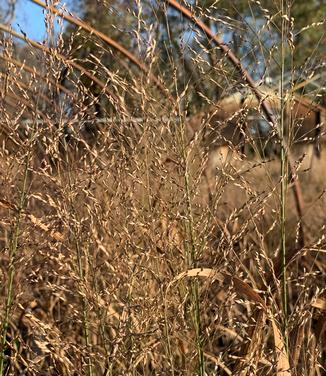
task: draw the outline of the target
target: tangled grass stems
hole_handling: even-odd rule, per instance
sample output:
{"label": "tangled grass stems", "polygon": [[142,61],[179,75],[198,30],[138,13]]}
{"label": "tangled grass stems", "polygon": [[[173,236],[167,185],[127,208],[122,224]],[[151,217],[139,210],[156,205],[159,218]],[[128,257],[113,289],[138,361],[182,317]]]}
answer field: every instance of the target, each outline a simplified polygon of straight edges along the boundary
{"label": "tangled grass stems", "polygon": [[[185,246],[187,263],[186,265],[187,269],[194,268],[197,266],[197,260],[200,256],[198,253],[196,242],[194,224],[190,180],[190,175],[188,163],[188,158],[183,136],[184,132],[181,126],[181,133],[182,131],[181,139],[183,142],[182,149],[183,153],[182,158],[184,166],[184,179],[187,208],[187,213],[185,221],[185,230],[187,245]],[[197,281],[191,281],[190,284],[191,308],[191,314],[196,336],[196,341],[198,360],[198,368],[200,376],[205,376],[205,365],[203,347],[203,339],[200,308],[199,287]]]}
{"label": "tangled grass stems", "polygon": [[[72,23],[53,36],[53,22],[70,12],[35,1],[44,5],[48,34],[41,44],[2,26],[0,126],[0,282],[0,304],[6,326],[6,335],[2,337],[2,375],[152,375],[236,375],[241,376],[274,374],[278,376],[322,375],[326,348],[323,334],[325,323],[325,204],[324,159],[314,159],[313,168],[305,155],[314,145],[301,140],[324,141],[323,89],[313,90],[313,85],[323,83],[318,60],[319,46],[313,49],[311,59],[299,63],[295,35],[300,16],[295,16],[296,4],[289,9],[285,0],[282,14],[277,4],[242,0],[232,7],[225,1],[183,7],[171,0],[161,3],[139,1],[116,8],[112,2],[83,0],[85,22],[71,15]],[[146,68],[141,68],[104,43],[99,31],[128,51]],[[297,189],[295,200],[288,191],[298,180],[301,184],[305,207]],[[230,38],[230,44],[216,37],[216,30]],[[154,77],[160,77],[161,89],[154,85]],[[267,75],[276,80],[268,86]],[[26,193],[23,202],[21,194],[24,184]],[[305,237],[299,232],[304,222]],[[281,91],[277,77],[281,71]]]}
{"label": "tangled grass stems", "polygon": [[15,266],[21,229],[22,213],[27,204],[28,190],[28,174],[30,166],[31,153],[31,149],[28,149],[25,158],[23,166],[23,180],[21,188],[20,187],[19,201],[13,228],[9,244],[9,265],[7,286],[6,293],[6,298],[3,316],[1,326],[0,371],[0,375],[5,375],[5,353],[7,346],[9,322],[13,304],[14,302],[14,280],[16,272]]}
{"label": "tangled grass stems", "polygon": [[87,352],[85,357],[86,371],[87,376],[93,376],[93,366],[91,354],[92,354],[92,346],[90,340],[88,309],[89,304],[87,300],[87,292],[85,287],[87,286],[87,277],[86,272],[87,268],[86,264],[89,262],[88,255],[80,241],[80,230],[78,214],[76,210],[74,201],[71,199],[73,192],[73,186],[71,170],[71,160],[69,157],[67,142],[64,140],[65,157],[67,170],[65,174],[67,177],[67,183],[68,213],[72,218],[73,227],[72,229],[73,241],[76,252],[76,266],[78,278],[78,284],[80,295],[82,302],[82,317],[83,335]]}

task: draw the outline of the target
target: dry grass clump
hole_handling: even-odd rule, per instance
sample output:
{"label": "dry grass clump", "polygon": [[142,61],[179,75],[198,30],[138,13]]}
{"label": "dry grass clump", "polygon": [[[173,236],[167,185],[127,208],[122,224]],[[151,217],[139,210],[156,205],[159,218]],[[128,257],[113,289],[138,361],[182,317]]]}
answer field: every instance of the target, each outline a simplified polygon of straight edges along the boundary
{"label": "dry grass clump", "polygon": [[[247,154],[238,146],[228,142],[229,152],[227,160],[211,166],[217,144],[210,145],[211,126],[203,120],[201,128],[189,129],[187,102],[194,96],[185,85],[181,93],[177,80],[178,62],[171,56],[170,76],[159,78],[159,48],[151,37],[145,50],[141,50],[146,69],[139,73],[92,34],[79,27],[69,39],[61,34],[39,46],[26,39],[26,47],[14,47],[12,36],[5,34],[2,38],[1,87],[0,220],[0,304],[1,312],[0,375],[269,375],[286,376],[326,374],[325,307],[325,205],[324,158],[314,160],[313,167],[306,172],[299,163],[300,155],[294,161],[295,176],[280,175],[279,156],[262,157],[262,146],[245,131],[243,142],[253,150]],[[196,83],[204,85],[216,75],[225,97],[243,84],[242,77],[231,69],[224,55],[214,67],[207,68],[208,60],[194,48],[190,52],[204,78]],[[300,181],[305,205],[301,218],[297,214],[297,203],[290,190],[295,181]],[[81,56],[72,60],[77,49],[95,42],[100,55]],[[282,261],[282,210],[285,206],[286,252]],[[146,31],[152,35],[140,13],[128,15]],[[25,55],[25,65],[16,64],[16,48]],[[53,15],[48,9],[46,13],[48,30],[53,26]],[[233,118],[220,120],[221,130],[232,122]],[[282,178],[286,183],[286,196],[281,200]],[[241,123],[247,114],[240,111]],[[112,67],[107,64],[108,55],[112,61]],[[304,246],[301,237],[301,227],[304,235]]]}

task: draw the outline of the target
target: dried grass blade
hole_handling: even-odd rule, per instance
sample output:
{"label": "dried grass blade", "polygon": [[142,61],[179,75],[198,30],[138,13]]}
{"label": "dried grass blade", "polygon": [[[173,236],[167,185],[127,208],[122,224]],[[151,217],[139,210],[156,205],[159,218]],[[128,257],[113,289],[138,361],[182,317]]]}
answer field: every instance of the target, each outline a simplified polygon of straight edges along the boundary
{"label": "dried grass blade", "polygon": [[238,278],[230,275],[224,272],[219,272],[213,269],[209,268],[195,268],[181,273],[170,283],[168,289],[173,284],[187,277],[203,277],[216,279],[223,283],[230,285],[233,285],[237,293],[244,296],[249,300],[253,301],[260,304],[266,309],[266,306],[264,301],[256,291],[245,282]]}
{"label": "dried grass blade", "polygon": [[212,354],[208,352],[204,352],[204,356],[209,360],[216,364],[216,366],[220,368],[228,375],[232,376],[232,371],[220,360],[215,356]]}
{"label": "dried grass blade", "polygon": [[317,298],[311,305],[312,305],[312,307],[320,309],[324,311],[326,310],[326,299],[321,298]]}
{"label": "dried grass blade", "polygon": [[257,369],[257,366],[260,359],[260,351],[262,344],[263,335],[262,334],[266,320],[266,312],[263,310],[261,310],[257,313],[256,324],[250,334],[251,339],[249,343],[245,347],[243,352],[242,350],[243,356],[241,360],[240,360],[237,368],[239,373],[239,376],[243,376],[252,375],[252,371]]}
{"label": "dried grass blade", "polygon": [[[29,219],[32,224],[43,232],[47,233],[51,238],[59,242],[63,242],[64,240],[64,236],[60,233],[52,229],[40,219],[29,213],[23,212],[22,214],[27,218]],[[17,206],[4,199],[0,199],[0,206],[6,209],[12,210],[16,212],[19,210]]]}
{"label": "dried grass blade", "polygon": [[291,376],[289,361],[284,341],[281,333],[272,316],[270,319],[271,320],[274,337],[274,342],[275,350],[277,354],[277,371],[276,375],[279,376]]}
{"label": "dried grass blade", "polygon": [[294,345],[292,349],[292,353],[291,358],[292,364],[295,370],[297,368],[304,339],[304,332],[305,326],[306,325],[302,324],[297,328],[296,329]]}
{"label": "dried grass blade", "polygon": [[60,233],[54,230],[50,229],[50,227],[42,222],[41,220],[33,215],[29,214],[26,215],[29,219],[34,225],[34,226],[38,228],[44,232],[52,238],[57,241],[62,242],[64,241],[64,236]]}

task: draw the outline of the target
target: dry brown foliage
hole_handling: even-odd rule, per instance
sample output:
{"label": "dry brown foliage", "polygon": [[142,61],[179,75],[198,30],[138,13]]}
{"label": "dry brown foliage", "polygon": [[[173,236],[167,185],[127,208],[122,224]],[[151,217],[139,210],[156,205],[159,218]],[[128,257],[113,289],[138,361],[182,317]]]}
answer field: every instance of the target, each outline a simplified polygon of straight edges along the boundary
{"label": "dry brown foliage", "polygon": [[[263,155],[269,140],[252,136],[246,127],[253,110],[264,115],[259,99],[252,108],[234,109],[230,116],[222,114],[213,125],[210,119],[219,108],[209,98],[205,99],[212,113],[194,116],[189,122],[187,103],[192,94],[187,86],[179,93],[176,73],[172,80],[160,75],[158,46],[152,37],[138,59],[136,47],[131,59],[140,71],[128,64],[118,52],[113,55],[101,41],[103,35],[77,20],[79,28],[68,39],[60,33],[41,44],[12,32],[5,26],[1,41],[0,200],[0,284],[1,343],[3,355],[3,375],[275,375],[280,376],[325,375],[326,348],[325,239],[325,156],[318,158],[295,146],[289,138],[283,140],[292,153],[293,173],[288,183],[286,218],[288,301],[287,316],[283,307],[280,226],[280,162],[277,155]],[[216,80],[225,99],[247,84],[237,72],[232,71],[224,55],[207,71],[208,60],[199,51],[191,50],[192,56],[205,80]],[[91,41],[103,55],[73,58],[73,47],[77,40],[81,49]],[[305,206],[299,220],[295,201],[290,189],[296,180],[300,182]],[[131,14],[144,30],[134,30],[138,39],[150,28],[140,12]],[[230,125],[237,128],[237,143],[223,133]],[[48,9],[46,13],[48,31],[53,26],[54,14]],[[60,8],[56,13],[73,22],[75,17]],[[23,38],[27,46],[14,46],[13,37]],[[181,64],[171,58],[171,72],[177,72]],[[109,53],[115,64],[112,69],[102,57]],[[104,112],[100,122],[96,113],[99,105]],[[300,227],[304,230],[304,246],[300,239]],[[197,14],[208,16],[203,7]],[[295,122],[305,122],[297,116]]]}

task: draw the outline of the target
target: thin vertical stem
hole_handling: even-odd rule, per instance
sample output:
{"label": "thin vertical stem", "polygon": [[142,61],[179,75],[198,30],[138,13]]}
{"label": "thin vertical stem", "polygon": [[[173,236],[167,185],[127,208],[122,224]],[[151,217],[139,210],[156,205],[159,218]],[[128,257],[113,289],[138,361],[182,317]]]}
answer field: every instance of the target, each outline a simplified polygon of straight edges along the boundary
{"label": "thin vertical stem", "polygon": [[283,304],[284,326],[284,332],[286,347],[288,349],[288,307],[287,309],[288,301],[288,286],[287,281],[286,258],[286,225],[285,227],[286,219],[286,197],[288,181],[287,176],[288,176],[287,169],[288,165],[287,144],[285,141],[286,133],[286,106],[284,80],[285,70],[286,48],[286,12],[284,0],[281,0],[281,7],[282,22],[281,33],[281,76],[280,89],[281,105],[280,128],[280,136],[282,141],[281,146],[281,216],[280,220],[281,234],[281,247],[282,269],[282,298]]}
{"label": "thin vertical stem", "polygon": [[[82,317],[83,333],[86,349],[90,352],[91,346],[89,331],[88,309],[88,305],[86,293],[85,288],[86,281],[86,277],[84,272],[83,259],[84,253],[82,248],[80,244],[80,236],[76,223],[79,223],[75,209],[74,203],[71,198],[71,193],[73,189],[72,179],[71,174],[71,165],[69,157],[69,151],[68,146],[65,141],[64,146],[65,150],[67,169],[68,183],[69,191],[69,203],[72,216],[73,214],[74,220],[72,230],[75,242],[77,262],[77,269],[80,283],[80,287],[82,291]],[[85,361],[86,363],[86,372],[87,376],[93,376],[93,366],[90,354],[87,354]]]}
{"label": "thin vertical stem", "polygon": [[[186,255],[186,268],[196,268],[196,260],[198,256],[197,252],[195,230],[192,205],[191,182],[190,176],[191,172],[189,168],[189,157],[188,159],[185,137],[185,120],[182,112],[180,97],[177,106],[178,117],[180,120],[180,148],[183,166],[184,166],[184,180],[186,200],[186,212],[187,212],[185,224],[185,230],[187,241],[185,248]],[[196,343],[198,362],[198,372],[200,376],[205,376],[205,362],[203,348],[203,344],[202,329],[200,313],[199,290],[197,281],[191,281],[190,284],[191,312],[192,319],[195,331]],[[175,82],[176,87],[178,92],[177,82]]]}
{"label": "thin vertical stem", "polygon": [[[196,246],[194,227],[193,214],[192,210],[191,189],[190,174],[187,155],[183,136],[184,134],[184,129],[182,129],[182,155],[185,168],[184,178],[186,193],[187,215],[186,233],[190,239],[190,245],[186,247],[187,253],[187,268],[195,268],[197,255]],[[200,313],[198,281],[192,281],[191,284],[192,316],[196,335],[196,342],[198,361],[198,366],[199,376],[205,376],[205,365],[203,347],[202,329]]]}
{"label": "thin vertical stem", "polygon": [[4,375],[4,362],[8,328],[9,326],[9,319],[13,301],[14,286],[13,288],[15,273],[16,272],[15,265],[15,258],[17,251],[18,246],[18,242],[20,235],[21,217],[26,200],[27,188],[28,173],[28,169],[30,157],[30,150],[26,156],[22,189],[21,191],[19,204],[17,213],[16,222],[12,236],[10,241],[9,252],[9,266],[8,289],[6,299],[4,316],[2,322],[1,338],[0,347],[0,376]]}

